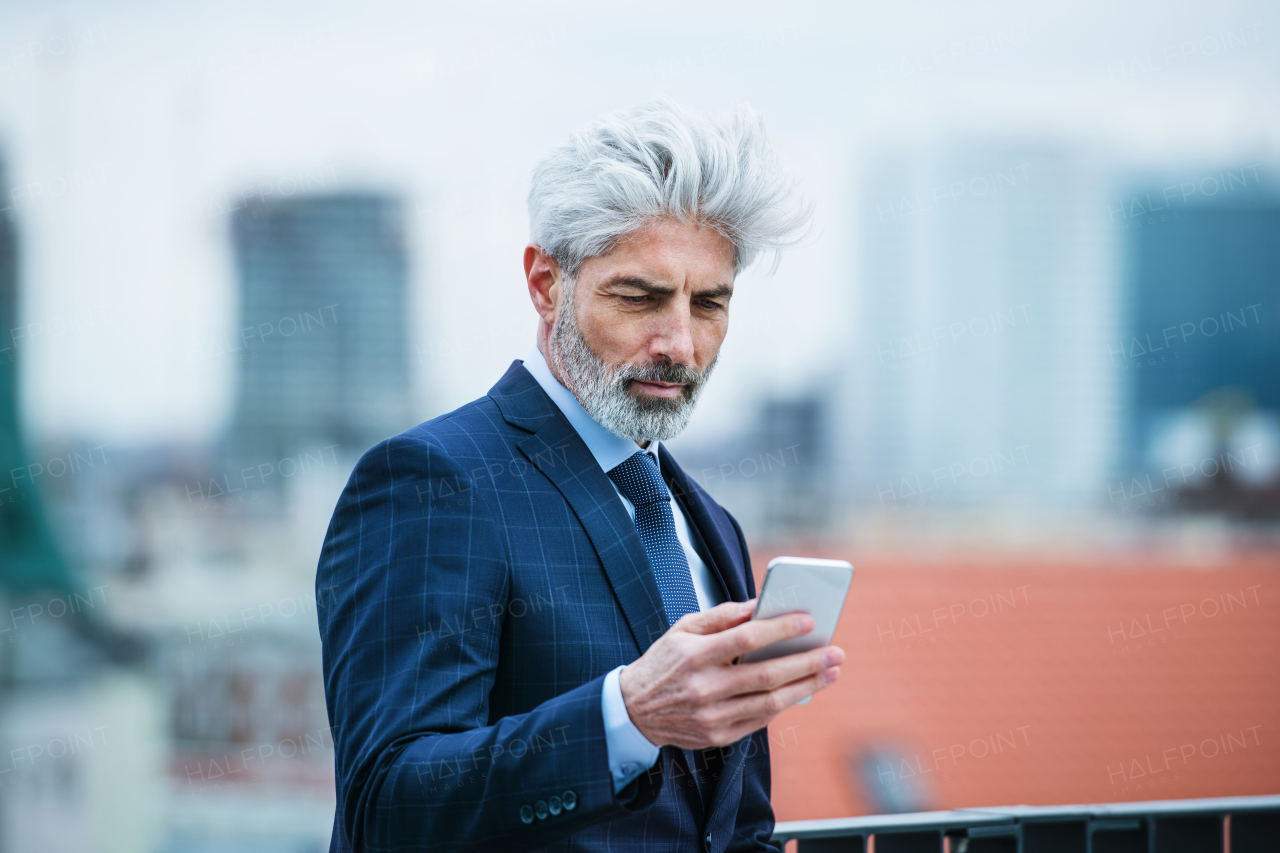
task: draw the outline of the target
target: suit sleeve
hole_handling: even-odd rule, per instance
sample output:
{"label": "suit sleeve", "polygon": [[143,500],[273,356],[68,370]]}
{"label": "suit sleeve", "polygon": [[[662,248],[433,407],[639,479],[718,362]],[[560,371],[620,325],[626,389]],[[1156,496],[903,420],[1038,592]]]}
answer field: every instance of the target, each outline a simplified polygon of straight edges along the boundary
{"label": "suit sleeve", "polygon": [[335,747],[336,805],[334,845],[360,851],[522,850],[545,845],[594,824],[652,805],[661,783],[643,776],[615,795],[609,769],[601,704],[603,675],[521,714],[490,720],[489,696],[499,664],[500,641],[510,588],[506,541],[484,487],[484,467],[469,472],[435,444],[400,435],[376,446],[360,460],[339,500],[320,556],[316,585],[326,696]]}
{"label": "suit sleeve", "polygon": [[[742,793],[733,837],[725,851],[735,853],[779,853],[780,848],[769,841],[776,825],[771,803],[771,767],[767,727],[753,733],[737,744],[748,751],[742,773]],[[746,575],[748,594],[754,598],[757,593],[748,548],[740,526],[732,516],[726,512],[736,533]]]}

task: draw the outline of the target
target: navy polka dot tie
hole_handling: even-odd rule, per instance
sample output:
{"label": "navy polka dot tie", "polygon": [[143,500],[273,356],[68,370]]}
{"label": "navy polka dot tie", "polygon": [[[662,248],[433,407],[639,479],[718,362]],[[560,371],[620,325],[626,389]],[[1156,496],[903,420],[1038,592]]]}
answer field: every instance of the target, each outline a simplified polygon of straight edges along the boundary
{"label": "navy polka dot tie", "polygon": [[651,454],[640,450],[609,471],[608,475],[622,494],[635,506],[635,523],[653,571],[670,626],[684,614],[700,610],[686,554],[677,536],[670,493]]}

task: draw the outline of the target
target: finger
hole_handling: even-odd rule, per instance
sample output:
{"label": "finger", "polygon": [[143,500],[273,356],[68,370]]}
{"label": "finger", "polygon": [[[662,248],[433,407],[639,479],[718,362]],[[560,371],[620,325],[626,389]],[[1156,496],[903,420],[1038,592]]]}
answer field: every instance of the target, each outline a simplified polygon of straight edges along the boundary
{"label": "finger", "polygon": [[672,627],[691,633],[704,634],[719,633],[741,624],[749,619],[755,608],[756,598],[745,602],[725,602],[706,611],[687,614],[679,619]]}
{"label": "finger", "polygon": [[726,723],[730,725],[757,718],[771,718],[799,701],[836,682],[840,674],[840,667],[835,666],[768,692],[736,697],[725,702],[720,710]]}
{"label": "finger", "polygon": [[723,698],[770,691],[812,675],[830,667],[837,667],[845,661],[846,656],[842,649],[835,645],[765,661],[741,664],[727,669],[721,694]]}
{"label": "finger", "polygon": [[793,613],[767,619],[753,620],[722,631],[714,637],[704,653],[708,660],[726,662],[746,652],[761,648],[777,641],[803,635],[811,631],[815,625],[813,618],[805,613]]}
{"label": "finger", "polygon": [[770,718],[757,718],[750,720],[740,721],[731,728],[728,738],[728,743],[734,743],[763,728],[768,725],[771,720]]}
{"label": "finger", "polygon": [[714,727],[713,742],[721,745],[733,742],[769,724],[775,716],[838,679],[839,667],[833,667],[815,676],[793,683],[770,693],[744,697],[717,706],[715,715],[707,720],[708,724]]}

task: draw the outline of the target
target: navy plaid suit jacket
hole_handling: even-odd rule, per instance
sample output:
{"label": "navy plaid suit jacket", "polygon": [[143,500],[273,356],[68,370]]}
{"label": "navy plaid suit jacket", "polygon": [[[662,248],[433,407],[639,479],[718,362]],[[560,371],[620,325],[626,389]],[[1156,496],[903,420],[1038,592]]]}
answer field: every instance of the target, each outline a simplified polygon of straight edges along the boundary
{"label": "navy plaid suit jacket", "polygon": [[[607,477],[572,426],[518,360],[485,397],[376,445],[360,459],[337,505],[319,559],[316,584],[327,705],[335,746],[337,802],[333,851],[486,850],[627,851],[778,850],[768,842],[773,830],[768,742],[765,728],[723,749],[691,752],[664,746],[658,764],[615,795],[608,765],[600,696],[605,673],[637,658],[668,628],[658,589],[634,524]],[[663,448],[660,468],[729,599],[745,600],[756,595],[746,546],[737,522],[681,470]]]}

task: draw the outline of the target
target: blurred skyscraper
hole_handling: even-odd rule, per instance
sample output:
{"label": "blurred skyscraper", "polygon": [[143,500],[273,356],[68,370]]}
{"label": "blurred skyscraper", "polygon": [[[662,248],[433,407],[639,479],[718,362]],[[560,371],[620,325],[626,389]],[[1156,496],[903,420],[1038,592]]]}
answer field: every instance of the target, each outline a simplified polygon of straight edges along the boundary
{"label": "blurred skyscraper", "polygon": [[227,444],[234,467],[261,466],[263,484],[274,474],[277,482],[311,460],[358,455],[375,443],[413,424],[407,337],[407,256],[401,204],[396,198],[355,192],[255,201],[233,214],[232,228],[241,293],[239,331],[226,342],[226,353],[237,359],[240,382],[235,412]]}
{"label": "blurred skyscraper", "polygon": [[763,401],[755,431],[755,456],[744,455],[741,460],[734,460],[737,475],[749,482],[748,472],[757,480],[763,511],[756,535],[811,534],[821,531],[831,520],[831,472],[829,464],[830,426],[827,422],[828,398],[809,395],[793,399],[767,399]]}
{"label": "blurred skyscraper", "polygon": [[746,429],[736,435],[698,444],[679,440],[675,451],[686,471],[719,502],[728,508],[751,535],[762,539],[801,536],[810,538],[831,532],[829,525],[834,521],[832,490],[830,403],[828,395],[801,393],[785,397],[771,396],[761,399]]}
{"label": "blurred skyscraper", "polygon": [[1170,493],[1181,492],[1178,503],[1240,509],[1256,515],[1280,472],[1280,259],[1280,193],[1267,184],[1259,163],[1154,180],[1112,203],[1124,223],[1129,258],[1126,319],[1123,334],[1109,345],[1110,360],[1125,384],[1130,413],[1125,445],[1126,477],[1111,488],[1114,499],[1174,508]]}
{"label": "blurred skyscraper", "polygon": [[892,509],[996,502],[1077,506],[1096,498],[1113,467],[1118,429],[1118,388],[1104,345],[1117,334],[1119,285],[1114,232],[1106,226],[1104,179],[1098,168],[1077,153],[1038,145],[1015,147],[957,144],[934,151],[895,153],[873,162],[862,190],[863,260],[854,343],[840,421],[852,425],[852,441],[841,443],[853,501]]}
{"label": "blurred skyscraper", "polygon": [[[42,471],[44,466],[32,458],[22,436],[17,380],[19,375],[18,340],[27,337],[21,332],[18,308],[18,240],[14,211],[7,207],[0,210],[0,366],[0,465],[5,473],[0,484],[0,588],[14,593],[47,592],[64,592],[73,588],[70,571],[55,547],[34,482],[37,465]],[[9,188],[4,163],[0,160],[0,187]]]}

